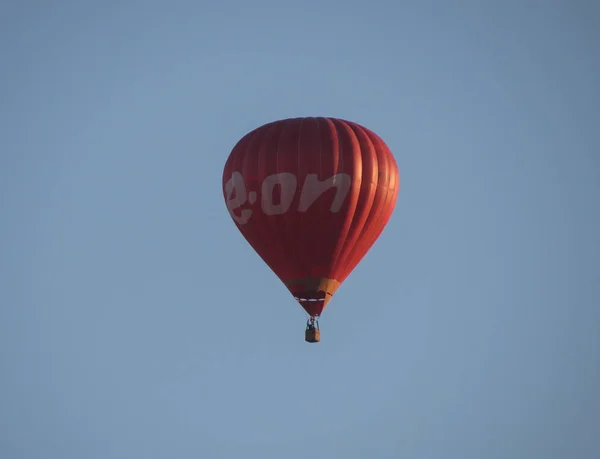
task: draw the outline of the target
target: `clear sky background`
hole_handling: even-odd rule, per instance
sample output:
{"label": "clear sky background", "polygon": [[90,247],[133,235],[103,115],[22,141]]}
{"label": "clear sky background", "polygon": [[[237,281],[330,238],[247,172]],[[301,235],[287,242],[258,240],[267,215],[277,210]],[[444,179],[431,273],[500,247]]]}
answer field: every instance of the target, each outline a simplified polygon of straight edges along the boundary
{"label": "clear sky background", "polygon": [[[597,459],[600,454],[600,11],[597,1],[477,1],[347,2],[49,1],[5,1],[0,8],[0,458],[5,459],[302,459],[309,458],[382,459]],[[266,122],[294,116],[336,116],[359,122],[381,135],[395,154],[402,178],[397,208],[381,238],[337,293],[321,320],[323,339],[317,346],[303,342],[305,313],[237,231],[226,210],[221,191],[222,168],[233,145],[245,133]]]}

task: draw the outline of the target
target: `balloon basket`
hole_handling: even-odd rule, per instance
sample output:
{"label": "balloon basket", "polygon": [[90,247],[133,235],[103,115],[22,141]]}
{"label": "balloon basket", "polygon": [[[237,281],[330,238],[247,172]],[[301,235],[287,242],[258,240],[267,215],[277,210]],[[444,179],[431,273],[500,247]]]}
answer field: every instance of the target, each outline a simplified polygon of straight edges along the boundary
{"label": "balloon basket", "polygon": [[312,329],[307,329],[305,332],[305,341],[309,343],[318,343],[320,340],[320,330],[316,328]]}

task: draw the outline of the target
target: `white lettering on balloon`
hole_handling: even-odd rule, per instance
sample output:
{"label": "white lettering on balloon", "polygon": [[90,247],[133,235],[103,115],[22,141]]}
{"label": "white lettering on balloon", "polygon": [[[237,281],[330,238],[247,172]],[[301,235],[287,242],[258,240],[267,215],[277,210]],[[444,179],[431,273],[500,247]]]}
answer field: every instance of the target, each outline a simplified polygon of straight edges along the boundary
{"label": "white lettering on balloon", "polygon": [[301,212],[305,212],[320,196],[334,186],[336,189],[335,197],[330,207],[331,212],[338,213],[351,187],[351,177],[347,174],[338,174],[320,182],[318,178],[317,174],[310,174],[306,176],[303,188],[298,209]]}
{"label": "white lettering on balloon", "polygon": [[242,225],[247,223],[252,214],[252,209],[246,209],[242,210],[240,216],[237,216],[234,211],[245,204],[247,200],[247,196],[245,184],[243,176],[238,172],[234,172],[229,180],[225,183],[226,205],[230,214],[237,223]]}
{"label": "white lettering on balloon", "polygon": [[[277,215],[285,213],[289,208],[294,198],[297,186],[297,179],[295,175],[291,173],[281,173],[268,176],[263,181],[261,193],[261,205],[263,212],[267,215]],[[273,199],[274,189],[277,185],[281,187],[279,204],[274,204]]]}
{"label": "white lettering on balloon", "polygon": [[[297,211],[306,212],[318,198],[331,189],[335,188],[335,194],[329,210],[334,213],[339,212],[351,188],[352,179],[349,174],[340,173],[322,181],[318,180],[318,174],[308,174],[302,187]],[[293,173],[286,172],[267,176],[264,180],[261,187],[261,210],[266,215],[280,215],[286,213],[290,208],[296,194],[298,182],[297,178]],[[240,225],[246,224],[252,216],[253,210],[248,208],[239,209],[247,205],[252,205],[256,200],[256,191],[247,192],[243,176],[238,172],[233,172],[232,176],[225,184],[225,198],[227,207],[232,218]],[[279,188],[279,197],[277,204],[274,198],[277,187]],[[240,210],[239,215],[234,212]]]}

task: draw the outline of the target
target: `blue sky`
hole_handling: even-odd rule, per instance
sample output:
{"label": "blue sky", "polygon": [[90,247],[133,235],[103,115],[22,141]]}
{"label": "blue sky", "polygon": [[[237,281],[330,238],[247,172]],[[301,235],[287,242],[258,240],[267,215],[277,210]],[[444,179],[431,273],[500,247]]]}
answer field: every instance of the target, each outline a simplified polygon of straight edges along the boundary
{"label": "blue sky", "polygon": [[[600,458],[600,52],[600,8],[592,2],[541,1],[451,2],[228,2],[4,2],[0,8],[2,75],[0,96],[0,457],[8,459],[227,458],[465,459]],[[221,194],[221,172],[227,156],[238,138],[263,123],[292,116],[337,116],[358,122],[377,132],[393,150],[403,179],[396,210],[382,236],[335,296],[321,320],[323,342],[310,346],[303,341],[305,314],[233,226]]]}

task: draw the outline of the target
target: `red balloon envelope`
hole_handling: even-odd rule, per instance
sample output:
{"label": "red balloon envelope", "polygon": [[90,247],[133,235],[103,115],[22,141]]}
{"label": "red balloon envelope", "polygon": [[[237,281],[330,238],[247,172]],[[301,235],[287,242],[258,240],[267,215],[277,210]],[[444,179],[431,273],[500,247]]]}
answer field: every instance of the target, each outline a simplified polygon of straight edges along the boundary
{"label": "red balloon envelope", "polygon": [[391,152],[380,137],[368,129],[350,121],[331,118],[296,118],[277,121],[262,126],[245,135],[234,147],[224,167],[223,192],[228,210],[237,227],[249,243],[275,273],[311,317],[318,317],[340,285],[357,265],[380,235],[392,214],[399,190],[399,170]]}

